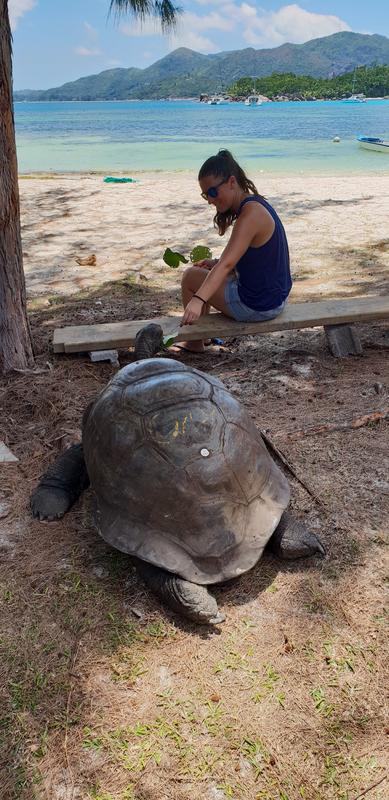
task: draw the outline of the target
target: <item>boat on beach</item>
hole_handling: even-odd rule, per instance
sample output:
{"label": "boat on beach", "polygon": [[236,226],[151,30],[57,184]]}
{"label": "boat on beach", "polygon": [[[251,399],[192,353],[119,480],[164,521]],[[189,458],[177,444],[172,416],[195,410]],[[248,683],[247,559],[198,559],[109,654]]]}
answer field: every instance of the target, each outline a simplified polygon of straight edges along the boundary
{"label": "boat on beach", "polygon": [[386,141],[377,137],[358,136],[357,140],[360,146],[366,149],[389,153],[389,141]]}

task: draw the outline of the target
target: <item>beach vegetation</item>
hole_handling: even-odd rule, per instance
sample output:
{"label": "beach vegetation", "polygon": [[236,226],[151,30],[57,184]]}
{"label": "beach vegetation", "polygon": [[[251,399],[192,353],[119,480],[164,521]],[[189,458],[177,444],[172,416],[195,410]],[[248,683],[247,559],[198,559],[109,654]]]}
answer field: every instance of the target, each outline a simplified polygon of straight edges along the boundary
{"label": "beach vegetation", "polygon": [[352,93],[357,92],[370,97],[381,97],[389,95],[389,65],[381,64],[372,66],[364,66],[343,74],[330,77],[315,77],[311,75],[301,75],[290,72],[275,72],[271,75],[254,79],[248,76],[240,78],[228,88],[228,93],[233,97],[246,97],[254,92],[265,96],[270,99],[285,98],[307,100],[320,99],[335,100],[349,97]]}

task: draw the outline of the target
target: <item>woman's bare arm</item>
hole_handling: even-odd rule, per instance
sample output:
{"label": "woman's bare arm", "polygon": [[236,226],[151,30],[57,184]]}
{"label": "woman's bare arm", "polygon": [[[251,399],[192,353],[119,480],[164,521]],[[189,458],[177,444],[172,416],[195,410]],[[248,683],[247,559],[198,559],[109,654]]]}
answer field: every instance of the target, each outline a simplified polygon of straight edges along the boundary
{"label": "woman's bare arm", "polygon": [[274,222],[270,214],[259,203],[247,203],[234,225],[229,241],[216,264],[209,273],[197,293],[203,300],[208,301],[222,284],[226,277],[235,267],[239,260],[259,235],[263,234],[264,241],[268,239],[274,229]]}

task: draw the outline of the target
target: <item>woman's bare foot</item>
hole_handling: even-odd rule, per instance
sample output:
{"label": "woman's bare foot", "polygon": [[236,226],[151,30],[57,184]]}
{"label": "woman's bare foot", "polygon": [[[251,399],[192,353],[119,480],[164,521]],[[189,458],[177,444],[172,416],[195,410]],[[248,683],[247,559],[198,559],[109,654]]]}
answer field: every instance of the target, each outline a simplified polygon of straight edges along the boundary
{"label": "woman's bare foot", "polygon": [[168,349],[169,352],[178,354],[181,352],[186,352],[191,353],[200,354],[205,352],[204,343],[195,341],[189,342],[183,341],[170,346]]}

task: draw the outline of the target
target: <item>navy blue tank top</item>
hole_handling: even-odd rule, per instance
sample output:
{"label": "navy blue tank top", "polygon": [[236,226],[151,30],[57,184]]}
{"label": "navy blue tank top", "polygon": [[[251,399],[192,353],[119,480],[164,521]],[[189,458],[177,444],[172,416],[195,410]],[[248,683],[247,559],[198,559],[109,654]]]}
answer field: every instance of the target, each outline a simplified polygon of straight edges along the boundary
{"label": "navy blue tank top", "polygon": [[249,247],[237,263],[235,267],[238,280],[238,294],[243,303],[252,309],[266,311],[276,308],[282,304],[288,296],[292,286],[287,238],[281,221],[274,209],[265,199],[257,195],[251,195],[242,201],[239,208],[237,217],[245,204],[249,202],[259,202],[270,214],[274,220],[275,226],[272,236],[265,244],[259,247]]}

